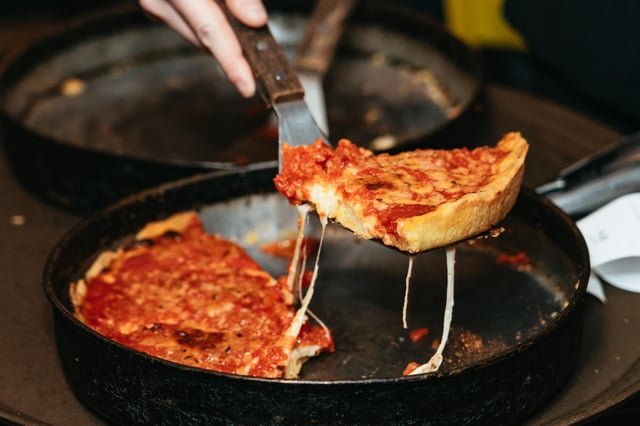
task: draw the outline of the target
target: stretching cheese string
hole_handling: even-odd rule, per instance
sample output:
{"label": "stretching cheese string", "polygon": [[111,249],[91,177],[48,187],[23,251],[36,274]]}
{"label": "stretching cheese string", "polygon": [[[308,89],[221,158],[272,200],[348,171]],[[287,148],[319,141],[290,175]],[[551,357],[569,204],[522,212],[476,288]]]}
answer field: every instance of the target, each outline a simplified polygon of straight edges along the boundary
{"label": "stretching cheese string", "polygon": [[[319,244],[316,256],[311,281],[309,287],[302,298],[302,284],[304,268],[298,265],[290,271],[287,280],[290,286],[297,277],[297,282],[294,288],[297,293],[298,300],[302,299],[301,306],[296,313],[290,327],[289,334],[292,336],[297,337],[304,322],[307,313],[311,316],[328,332],[326,325],[314,314],[308,308],[312,299],[319,268],[319,261],[324,240],[325,232],[328,221],[326,217],[320,217],[322,229]],[[294,252],[294,260],[299,263],[301,249],[303,244],[304,226],[307,222],[310,209],[303,205],[298,207],[300,228]]]}
{"label": "stretching cheese string", "polygon": [[408,328],[407,314],[410,288],[410,284],[415,256],[409,256],[408,268],[405,280],[405,291],[404,296],[402,316],[403,328],[406,329]]}
{"label": "stretching cheese string", "polygon": [[292,260],[288,271],[287,282],[288,288],[293,292],[298,301],[302,298],[301,293],[301,286],[295,282],[296,278],[300,276],[299,272],[301,268],[301,262],[304,263],[306,259],[301,259],[300,256],[304,238],[304,232],[308,219],[309,213],[311,209],[308,205],[304,204],[297,207],[298,217],[298,232]]}
{"label": "stretching cheese string", "polygon": [[427,363],[421,365],[411,372],[410,375],[422,374],[427,373],[434,372],[438,370],[443,360],[443,352],[447,342],[450,331],[454,302],[454,284],[455,256],[456,250],[454,245],[451,245],[446,248],[447,274],[447,285],[445,309],[441,342],[434,354]]}

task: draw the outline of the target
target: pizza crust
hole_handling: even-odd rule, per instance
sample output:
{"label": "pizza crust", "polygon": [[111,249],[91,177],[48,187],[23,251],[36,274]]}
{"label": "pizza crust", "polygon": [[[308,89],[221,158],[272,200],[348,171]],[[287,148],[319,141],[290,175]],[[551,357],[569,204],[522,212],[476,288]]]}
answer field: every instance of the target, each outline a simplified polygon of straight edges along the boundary
{"label": "pizza crust", "polygon": [[413,253],[447,245],[476,235],[492,228],[506,216],[516,202],[522,182],[528,145],[519,133],[509,133],[497,144],[497,148],[508,150],[510,154],[502,161],[491,182],[478,192],[467,194],[455,201],[442,204],[432,211],[423,215],[399,220],[397,228],[399,238],[388,238],[384,243],[398,247],[401,250]]}
{"label": "pizza crust", "polygon": [[191,211],[182,212],[176,213],[165,219],[147,223],[136,235],[135,239],[137,240],[150,239],[158,237],[168,232],[175,232],[182,233],[189,225],[194,220],[199,220],[197,214]]}

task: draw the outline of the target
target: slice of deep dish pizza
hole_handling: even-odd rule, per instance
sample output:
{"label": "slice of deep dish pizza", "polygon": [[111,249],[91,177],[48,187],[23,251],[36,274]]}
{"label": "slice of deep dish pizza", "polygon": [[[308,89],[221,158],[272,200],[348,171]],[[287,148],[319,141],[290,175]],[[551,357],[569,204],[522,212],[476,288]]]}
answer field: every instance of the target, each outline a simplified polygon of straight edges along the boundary
{"label": "slice of deep dish pizza", "polygon": [[409,253],[415,253],[450,244],[471,237],[489,229],[504,218],[515,202],[521,184],[528,144],[518,133],[508,133],[494,147],[462,148],[449,150],[419,149],[395,154],[376,154],[343,139],[334,150],[318,141],[308,146],[284,146],[282,170],[275,178],[276,188],[294,204],[309,203],[319,216],[332,220],[351,230],[360,238],[375,239]]}
{"label": "slice of deep dish pizza", "polygon": [[172,216],[165,220],[149,223],[137,235],[135,241],[114,251],[104,251],[94,262],[84,277],[71,285],[70,294],[76,317],[95,331],[121,344],[163,359],[196,367],[235,374],[275,378],[295,378],[306,360],[323,352],[333,351],[333,340],[328,328],[310,322],[305,312],[295,308],[292,290],[285,276],[275,280],[266,272],[238,245],[217,235],[205,232],[198,216],[193,212],[184,212]]}
{"label": "slice of deep dish pizza", "polygon": [[[519,132],[507,133],[494,147],[443,149],[418,149],[397,154],[376,154],[345,139],[339,141],[335,149],[317,141],[311,145],[283,146],[281,170],[274,180],[277,190],[299,207],[300,215],[304,218],[309,209],[316,211],[324,227],[328,221],[334,221],[353,232],[357,237],[376,240],[411,255],[439,247],[446,247],[447,261],[447,289],[442,340],[436,352],[427,363],[406,368],[405,374],[417,374],[437,371],[441,364],[452,318],[455,256],[455,243],[490,230],[508,214],[517,199],[523,176],[528,144]],[[402,321],[407,328],[406,311],[409,283],[414,257],[410,256]]]}

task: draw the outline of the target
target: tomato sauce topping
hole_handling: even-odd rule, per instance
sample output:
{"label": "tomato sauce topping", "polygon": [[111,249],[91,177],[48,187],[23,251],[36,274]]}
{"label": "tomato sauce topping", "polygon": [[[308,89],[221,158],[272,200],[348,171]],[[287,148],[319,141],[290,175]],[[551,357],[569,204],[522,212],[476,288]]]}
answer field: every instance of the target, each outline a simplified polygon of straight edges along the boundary
{"label": "tomato sauce topping", "polygon": [[531,266],[530,260],[528,256],[525,252],[519,252],[512,255],[506,254],[502,254],[497,257],[496,263],[501,264],[507,264],[522,268],[527,268]]}

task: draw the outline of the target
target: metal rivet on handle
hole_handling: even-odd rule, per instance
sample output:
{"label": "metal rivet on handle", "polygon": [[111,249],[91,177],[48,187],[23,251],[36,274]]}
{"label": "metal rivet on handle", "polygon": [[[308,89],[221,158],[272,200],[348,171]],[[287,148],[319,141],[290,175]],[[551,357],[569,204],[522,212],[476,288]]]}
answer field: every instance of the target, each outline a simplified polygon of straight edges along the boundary
{"label": "metal rivet on handle", "polygon": [[268,42],[263,40],[261,40],[256,43],[256,49],[259,51],[266,51],[269,47]]}

